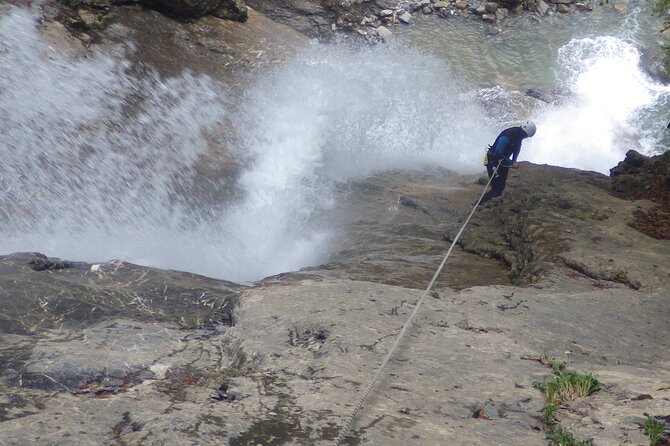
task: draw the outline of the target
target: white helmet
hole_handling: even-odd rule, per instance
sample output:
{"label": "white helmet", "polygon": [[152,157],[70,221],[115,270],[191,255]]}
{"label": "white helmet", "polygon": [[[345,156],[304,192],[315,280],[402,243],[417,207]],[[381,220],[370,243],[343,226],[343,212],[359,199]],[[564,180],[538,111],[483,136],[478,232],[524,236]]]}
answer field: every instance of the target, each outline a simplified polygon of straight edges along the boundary
{"label": "white helmet", "polygon": [[521,127],[528,136],[529,137],[533,137],[533,136],[536,132],[536,126],[534,122],[529,120],[524,122],[521,126]]}

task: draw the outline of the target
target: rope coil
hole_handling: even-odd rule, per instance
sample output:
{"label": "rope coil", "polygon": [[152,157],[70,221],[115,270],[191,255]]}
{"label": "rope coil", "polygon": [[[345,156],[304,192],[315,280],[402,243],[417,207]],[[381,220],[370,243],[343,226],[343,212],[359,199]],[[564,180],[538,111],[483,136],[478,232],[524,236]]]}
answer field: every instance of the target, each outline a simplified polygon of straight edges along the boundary
{"label": "rope coil", "polygon": [[468,217],[459,230],[441,263],[435,273],[428,286],[418,301],[409,317],[403,326],[392,346],[371,380],[366,387],[350,415],[346,420],[345,426],[343,427],[335,441],[336,446],[341,445],[343,440],[350,430],[353,423],[358,413],[363,406],[373,388],[382,375],[384,369],[390,360],[416,315],[426,297],[429,293],[442,270],[453,249],[463,232],[481,201],[492,179],[496,177],[501,161],[499,161],[494,170],[477,202],[474,205]]}

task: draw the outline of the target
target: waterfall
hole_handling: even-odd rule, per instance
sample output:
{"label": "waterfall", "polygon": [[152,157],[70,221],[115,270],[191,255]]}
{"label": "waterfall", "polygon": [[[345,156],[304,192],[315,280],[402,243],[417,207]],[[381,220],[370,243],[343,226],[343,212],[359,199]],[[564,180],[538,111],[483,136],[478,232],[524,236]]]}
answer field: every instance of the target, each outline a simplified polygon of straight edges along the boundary
{"label": "waterfall", "polygon": [[[93,262],[119,259],[151,266],[188,271],[244,283],[326,261],[337,229],[330,224],[344,183],[393,170],[420,170],[439,167],[462,173],[483,172],[482,150],[512,118],[525,119],[530,116],[502,116],[492,121],[478,88],[455,61],[402,43],[372,46],[342,42],[326,45],[313,42],[287,62],[258,71],[239,99],[232,100],[224,82],[186,72],[177,77],[163,78],[146,67],[138,68],[122,57],[91,50],[85,57],[69,55],[44,42],[34,12],[10,6],[0,18],[0,189],[0,252],[37,251],[56,257]],[[662,150],[669,89],[648,78],[640,67],[640,52],[626,37],[583,36],[570,39],[556,52],[556,85],[569,92],[560,103],[543,105],[529,112],[539,125],[537,135],[524,143],[521,160],[607,172],[632,147],[650,155]],[[535,66],[548,57],[543,45],[534,50],[526,40],[524,46],[509,46],[501,61],[490,61],[492,68],[516,59]],[[225,158],[237,166],[236,173],[202,180],[199,167],[224,163],[212,145],[225,148]],[[431,39],[442,50],[446,45]]]}
{"label": "waterfall", "polygon": [[621,160],[629,149],[636,149],[649,156],[665,149],[661,146],[669,117],[666,111],[670,88],[649,78],[640,67],[640,51],[628,41],[612,36],[599,37],[574,39],[559,49],[559,86],[570,93],[562,104],[539,110],[536,118],[538,126],[537,136],[525,144],[524,157],[530,161],[568,167],[574,167],[606,173]]}
{"label": "waterfall", "polygon": [[[664,16],[654,13],[654,3],[630,0],[624,13],[606,5],[588,13],[548,15],[536,22],[524,14],[513,14],[499,26],[491,27],[475,20],[438,20],[422,18],[410,26],[393,28],[404,41],[449,62],[454,72],[472,79],[498,131],[528,118],[534,119],[539,126],[535,137],[524,142],[519,159],[541,164],[549,164],[608,173],[623,158],[628,150],[635,149],[649,156],[667,150],[670,134],[666,127],[670,117],[669,88],[647,75],[642,60],[642,53],[653,54],[660,51],[663,40],[659,34]],[[557,89],[561,91],[555,104],[534,104],[523,96],[528,88],[545,92]]]}
{"label": "waterfall", "polygon": [[[438,166],[465,173],[480,170],[481,149],[495,135],[486,126],[484,113],[468,93],[468,86],[453,77],[444,61],[403,47],[311,44],[292,60],[258,75],[233,111],[223,84],[210,78],[187,73],[167,80],[150,72],[139,77],[126,61],[95,52],[77,59],[47,45],[41,38],[34,13],[13,7],[0,20],[0,156],[2,160],[0,252],[37,251],[56,257],[94,262],[118,259],[147,265],[182,270],[243,282],[325,261],[334,229],[328,224],[340,184],[392,169],[419,169]],[[213,194],[194,193],[198,164],[210,153],[209,140],[227,141],[227,151],[240,167],[238,175],[216,179],[220,184],[234,182],[235,195],[222,199]],[[219,125],[226,120],[237,136],[228,138]]]}

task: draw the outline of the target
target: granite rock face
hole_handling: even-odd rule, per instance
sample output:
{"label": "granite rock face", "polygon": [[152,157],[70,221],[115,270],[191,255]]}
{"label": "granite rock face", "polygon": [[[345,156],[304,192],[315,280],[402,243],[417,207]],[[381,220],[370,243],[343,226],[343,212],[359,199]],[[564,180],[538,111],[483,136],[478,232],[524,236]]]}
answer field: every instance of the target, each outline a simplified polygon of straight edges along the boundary
{"label": "granite rock face", "polygon": [[[96,441],[153,444],[169,442],[208,444],[332,444],[385,355],[419,295],[420,291],[359,281],[307,279],[259,286],[243,293],[235,327],[223,331],[181,331],[153,325],[152,353],[138,351],[144,361],[142,374],[112,376],[72,388],[39,389],[25,385],[5,387],[1,430],[11,444],[89,444]],[[544,444],[538,417],[545,398],[532,384],[550,376],[550,370],[539,362],[540,352],[545,352],[577,370],[595,373],[606,388],[594,396],[567,405],[561,418],[580,438],[592,437],[605,445],[628,438],[640,445],[645,440],[641,429],[629,420],[647,413],[661,416],[667,414],[668,396],[662,384],[668,380],[667,333],[662,331],[670,309],[664,296],[656,293],[632,297],[629,287],[585,288],[581,278],[564,278],[563,288],[476,287],[458,292],[440,288],[430,297],[356,419],[348,444],[470,444],[474,437],[479,444]],[[90,334],[97,330],[125,330],[134,325],[142,341],[144,329],[135,322],[110,321],[109,325],[85,331],[83,340],[66,340],[76,334],[61,332],[61,339],[46,339],[30,355],[31,370],[58,380],[43,352],[56,359],[60,353],[50,347],[66,344],[80,355],[87,354],[86,344],[99,349],[100,336]],[[96,354],[106,359],[122,352],[112,349]]]}

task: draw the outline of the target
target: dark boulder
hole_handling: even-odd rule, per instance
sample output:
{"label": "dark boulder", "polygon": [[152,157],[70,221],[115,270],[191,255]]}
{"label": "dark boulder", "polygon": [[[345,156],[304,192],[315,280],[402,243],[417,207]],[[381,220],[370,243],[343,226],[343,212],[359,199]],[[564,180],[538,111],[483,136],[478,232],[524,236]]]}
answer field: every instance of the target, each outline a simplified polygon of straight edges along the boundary
{"label": "dark boulder", "polygon": [[610,176],[614,178],[615,177],[624,174],[635,173],[639,173],[639,168],[644,165],[648,158],[645,156],[634,150],[629,150],[626,154],[625,159],[618,163],[619,164],[610,170]]}
{"label": "dark boulder", "polygon": [[212,11],[212,15],[223,19],[227,19],[235,21],[244,22],[248,19],[248,14],[247,7],[243,0],[220,0],[219,5],[216,9]]}
{"label": "dark boulder", "polygon": [[612,189],[615,194],[623,198],[636,199],[649,199],[659,203],[670,204],[670,151],[654,157],[647,157],[633,150],[629,150],[624,160],[609,171],[612,178]]}
{"label": "dark boulder", "polygon": [[154,9],[179,20],[187,20],[196,19],[208,15],[212,15],[224,19],[242,22],[246,21],[248,17],[248,10],[244,0],[138,0],[134,1],[120,0],[60,0],[60,3],[70,8],[75,12],[82,8],[95,13],[95,15],[109,12],[113,5],[139,4],[150,9]]}
{"label": "dark boulder", "polygon": [[666,84],[670,83],[670,76],[669,76],[665,66],[665,56],[660,48],[648,48],[641,51],[640,64],[641,68],[653,79]]}
{"label": "dark boulder", "polygon": [[571,96],[571,93],[557,88],[548,90],[542,89],[536,89],[527,89],[525,93],[527,97],[528,96],[549,104],[559,104],[563,102],[567,97]]}
{"label": "dark boulder", "polygon": [[626,158],[610,171],[612,179],[612,190],[614,194],[622,198],[633,199],[647,199],[656,203],[655,207],[647,210],[641,209],[635,212],[634,219],[629,225],[654,238],[661,239],[670,239],[670,151],[654,157],[646,157],[631,149],[626,155]]}
{"label": "dark boulder", "polygon": [[264,0],[246,0],[250,7],[271,19],[289,26],[295,30],[311,37],[317,37],[325,33],[330,32],[330,25],[335,22],[337,16],[336,12],[326,6],[322,6],[319,1],[299,0],[279,0],[271,2]]}
{"label": "dark boulder", "polygon": [[154,8],[178,19],[186,20],[198,18],[210,14],[221,18],[244,22],[248,19],[247,7],[242,0],[144,0],[144,4],[149,7]]}

